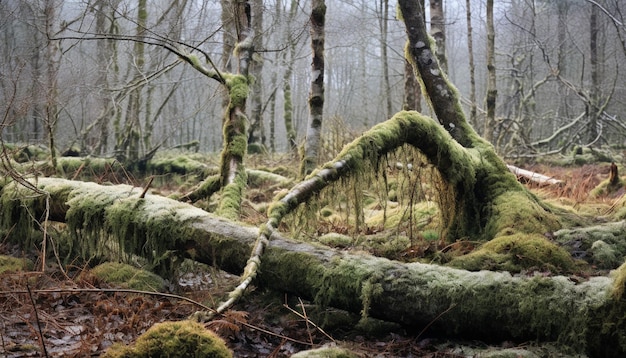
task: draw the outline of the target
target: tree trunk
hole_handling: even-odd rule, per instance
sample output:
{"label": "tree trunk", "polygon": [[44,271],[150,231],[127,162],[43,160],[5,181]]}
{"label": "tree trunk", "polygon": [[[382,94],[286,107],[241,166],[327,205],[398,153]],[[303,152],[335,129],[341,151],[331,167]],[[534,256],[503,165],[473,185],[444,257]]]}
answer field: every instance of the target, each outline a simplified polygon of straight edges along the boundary
{"label": "tree trunk", "polygon": [[310,19],[310,29],[312,53],[311,78],[311,83],[309,101],[309,119],[307,127],[307,133],[305,141],[301,173],[303,177],[311,173],[317,165],[321,140],[321,134],[323,117],[324,101],[324,30],[326,9],[325,0],[312,0],[312,7]]}
{"label": "tree trunk", "polygon": [[[354,254],[292,241],[274,233],[267,248],[257,282],[262,286],[314,300],[319,303],[399,323],[411,328],[427,330],[428,335],[444,335],[491,341],[513,340],[518,342],[532,340],[555,342],[592,356],[623,356],[626,352],[626,302],[623,298],[626,264],[619,268],[614,278],[596,277],[582,283],[576,283],[566,277],[520,276],[515,277],[503,272],[471,272],[440,266],[417,263],[404,264],[363,254]],[[239,274],[246,263],[247,255],[259,230],[211,215],[190,205],[150,194],[140,199],[141,189],[124,185],[101,186],[94,183],[42,178],[35,182],[37,187],[48,195],[33,196],[29,190],[14,182],[1,187],[2,214],[0,228],[11,232],[18,241],[27,230],[40,227],[30,218],[43,216],[45,208],[49,204],[48,219],[66,222],[73,238],[72,244],[91,258],[96,252],[112,254],[106,243],[117,242],[127,252],[163,261],[175,254],[218,266],[227,271]]]}
{"label": "tree trunk", "polygon": [[292,24],[296,16],[298,7],[297,1],[291,0],[287,23],[287,48],[283,53],[283,64],[286,68],[284,72],[283,80],[283,93],[284,99],[283,103],[284,119],[283,117],[286,133],[288,150],[296,156],[298,151],[296,139],[297,135],[293,122],[293,113],[292,90],[291,85],[293,70],[293,66],[295,62],[296,54],[296,39],[293,38],[292,31]]}
{"label": "tree trunk", "polygon": [[392,113],[392,107],[391,88],[389,74],[388,47],[389,45],[387,40],[388,36],[388,23],[389,21],[388,16],[389,0],[380,0],[379,24],[381,35],[381,40],[380,44],[381,48],[382,82],[384,90],[385,109],[384,118],[390,118]]}
{"label": "tree trunk", "polygon": [[254,34],[253,44],[257,55],[253,57],[251,68],[251,74],[255,79],[252,88],[252,92],[250,100],[251,104],[250,123],[251,121],[248,137],[248,144],[249,152],[261,153],[266,152],[266,145],[265,124],[263,118],[263,90],[264,86],[263,75],[263,65],[264,61],[258,51],[263,48],[263,4],[262,0],[253,0],[252,7],[253,16],[252,23]]}
{"label": "tree trunk", "polygon": [[469,122],[474,128],[478,128],[477,114],[476,93],[475,73],[475,69],[473,49],[473,31],[471,17],[472,17],[471,6],[471,0],[466,0],[466,10],[467,32],[468,55],[469,69],[469,76],[470,84],[469,93],[470,109]]}
{"label": "tree trunk", "polygon": [[487,114],[485,122],[484,136],[487,141],[491,143],[495,143],[494,133],[496,124],[495,116],[496,100],[497,95],[496,82],[495,53],[495,34],[493,18],[493,0],[487,0],[487,52],[487,65],[488,75],[486,101],[486,106]]}
{"label": "tree trunk", "polygon": [[591,85],[589,97],[590,101],[587,105],[588,116],[587,135],[588,143],[593,143],[597,141],[598,134],[597,125],[599,115],[598,111],[600,96],[599,49],[598,36],[600,29],[598,22],[598,16],[599,10],[597,6],[593,4],[590,4],[591,8],[590,19],[590,27],[589,31],[590,35],[590,69]]}
{"label": "tree trunk", "polygon": [[238,0],[234,3],[235,9],[234,13],[237,32],[237,42],[235,51],[237,55],[237,74],[227,76],[224,83],[228,90],[230,100],[227,107],[223,125],[223,148],[221,154],[220,181],[222,198],[216,211],[217,213],[231,219],[238,218],[243,193],[247,184],[247,178],[243,161],[247,151],[248,119],[246,115],[246,103],[249,91],[249,68],[254,50],[253,41],[253,34],[251,20],[251,6],[247,0]]}
{"label": "tree trunk", "polygon": [[421,91],[420,86],[415,76],[413,67],[409,61],[405,59],[404,74],[404,91],[403,110],[410,110],[421,111]]}
{"label": "tree trunk", "polygon": [[[424,87],[440,123],[452,136],[451,144],[443,144],[446,148],[436,149],[440,144],[424,148],[417,146],[438,169],[446,188],[440,192],[439,206],[443,216],[441,221],[448,225],[445,229],[446,237],[453,242],[464,237],[490,239],[517,233],[529,239],[533,237],[540,240],[539,236],[560,226],[556,219],[532,194],[528,193],[508,170],[505,164],[496,154],[493,147],[475,132],[465,119],[460,103],[458,93],[442,74],[429,41],[420,7],[417,3],[407,0],[399,0],[399,7],[405,23],[408,40],[406,55],[421,76]],[[411,132],[420,139],[408,139],[424,141],[435,133],[419,135]],[[510,203],[517,203],[514,208]]]}
{"label": "tree trunk", "polygon": [[441,68],[446,74],[448,71],[447,65],[446,48],[445,19],[443,5],[443,0],[430,0],[430,17],[431,25],[430,32],[436,44],[435,53]]}
{"label": "tree trunk", "polygon": [[[139,85],[131,89],[126,109],[124,125],[116,127],[116,157],[120,162],[127,163],[136,163],[140,157],[142,151],[141,140],[142,133],[140,116],[142,105],[142,92],[146,83],[138,81]],[[134,79],[139,79],[145,77],[145,44],[142,40],[134,42],[133,57],[133,64],[132,71]],[[147,23],[147,0],[139,0],[137,6],[136,31],[136,35],[139,40],[144,39]]]}

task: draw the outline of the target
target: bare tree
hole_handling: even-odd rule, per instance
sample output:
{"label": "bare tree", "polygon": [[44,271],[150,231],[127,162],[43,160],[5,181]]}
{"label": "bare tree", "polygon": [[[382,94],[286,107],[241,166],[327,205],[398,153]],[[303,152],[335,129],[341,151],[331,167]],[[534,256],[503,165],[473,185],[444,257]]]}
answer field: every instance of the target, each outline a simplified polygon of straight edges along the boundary
{"label": "bare tree", "polygon": [[263,4],[262,0],[253,0],[252,5],[252,11],[254,15],[252,19],[252,25],[254,32],[254,41],[255,54],[253,57],[250,70],[254,80],[252,87],[250,100],[251,104],[250,122],[250,126],[248,138],[248,148],[249,152],[261,153],[265,152],[266,141],[265,126],[263,118],[263,105],[264,89],[263,66],[264,60],[261,56],[259,50],[263,49],[263,40],[264,36],[263,29]]}
{"label": "bare tree", "polygon": [[317,165],[319,151],[321,144],[321,134],[323,118],[324,102],[324,28],[326,12],[325,0],[312,0],[310,23],[311,45],[312,49],[311,82],[311,86],[309,100],[309,117],[302,161],[302,167],[301,174],[304,176],[310,174]]}
{"label": "bare tree", "polygon": [[475,73],[474,55],[473,40],[472,15],[471,4],[471,0],[466,0],[466,11],[467,33],[468,54],[469,74],[470,87],[469,90],[470,112],[468,120],[476,129],[478,127],[477,118],[476,88]]}
{"label": "bare tree", "polygon": [[487,65],[488,75],[486,101],[486,106],[487,114],[485,122],[484,135],[485,139],[490,142],[494,143],[494,132],[496,124],[496,120],[495,116],[497,91],[496,86],[495,46],[495,33],[493,15],[493,0],[487,0],[486,12],[487,24]]}
{"label": "bare tree", "polygon": [[442,70],[447,73],[448,71],[446,53],[446,44],[445,21],[444,3],[443,0],[430,0],[430,25],[431,23],[430,31],[431,35],[434,39],[437,45],[435,51]]}

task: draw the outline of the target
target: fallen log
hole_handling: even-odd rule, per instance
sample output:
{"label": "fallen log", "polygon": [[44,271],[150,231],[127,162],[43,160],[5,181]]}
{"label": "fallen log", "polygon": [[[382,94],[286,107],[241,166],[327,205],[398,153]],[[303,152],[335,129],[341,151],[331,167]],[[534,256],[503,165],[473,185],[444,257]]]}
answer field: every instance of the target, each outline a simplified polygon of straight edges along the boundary
{"label": "fallen log", "polygon": [[540,186],[557,185],[561,185],[563,182],[560,180],[542,174],[527,170],[511,165],[507,165],[507,167],[511,173],[513,173],[517,177],[520,182],[526,183],[530,182],[536,184]]}
{"label": "fallen log", "polygon": [[[563,276],[549,277],[517,277],[505,272],[472,272],[434,265],[415,263],[405,264],[364,254],[356,254],[291,240],[275,233],[266,250],[256,284],[311,299],[320,304],[336,307],[420,329],[428,327],[427,334],[453,336],[490,341],[507,340],[522,341],[533,340],[555,342],[592,356],[623,356],[626,352],[626,301],[623,297],[626,269],[624,265],[611,277],[593,277],[581,283]],[[126,252],[162,261],[178,254],[240,275],[258,233],[258,229],[212,215],[190,205],[155,195],[140,196],[142,189],[124,185],[108,186],[58,179],[41,178],[33,184],[48,195],[34,196],[19,184],[9,183],[1,187],[0,230],[11,231],[14,241],[18,241],[16,224],[37,228],[31,218],[42,218],[47,206],[50,220],[64,221],[75,235],[75,244],[93,250],[109,250],[104,244],[106,237],[113,237]]]}

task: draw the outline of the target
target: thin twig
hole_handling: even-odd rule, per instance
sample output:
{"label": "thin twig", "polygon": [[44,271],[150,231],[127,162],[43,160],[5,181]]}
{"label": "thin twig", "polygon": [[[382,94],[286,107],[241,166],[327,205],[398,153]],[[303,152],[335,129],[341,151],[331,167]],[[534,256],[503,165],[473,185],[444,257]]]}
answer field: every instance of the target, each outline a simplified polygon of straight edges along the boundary
{"label": "thin twig", "polygon": [[449,308],[445,310],[438,315],[425,326],[415,338],[415,340],[419,339],[420,336],[435,322],[445,314],[451,310],[455,307],[456,307],[456,303],[452,303]]}
{"label": "thin twig", "polygon": [[154,175],[152,176],[150,176],[150,177],[147,184],[146,184],[144,189],[139,198],[145,198],[145,196],[151,185],[154,179]]}
{"label": "thin twig", "polygon": [[42,331],[37,308],[29,285],[27,283],[26,288],[27,286],[27,292],[34,310],[34,313],[40,339],[41,347],[45,357],[48,357],[48,355],[44,340],[43,332]]}
{"label": "thin twig", "polygon": [[316,324],[304,316],[299,312],[293,309],[286,304],[283,305],[283,306],[298,316],[304,319],[318,330],[329,339],[333,342],[335,342],[335,340],[320,327]]}
{"label": "thin twig", "polygon": [[300,308],[301,306],[302,312],[302,316],[306,324],[307,329],[307,333],[309,338],[310,343],[313,345],[313,339],[310,328],[310,323],[311,323],[306,313],[306,310],[302,301],[300,297],[298,297],[299,303]]}

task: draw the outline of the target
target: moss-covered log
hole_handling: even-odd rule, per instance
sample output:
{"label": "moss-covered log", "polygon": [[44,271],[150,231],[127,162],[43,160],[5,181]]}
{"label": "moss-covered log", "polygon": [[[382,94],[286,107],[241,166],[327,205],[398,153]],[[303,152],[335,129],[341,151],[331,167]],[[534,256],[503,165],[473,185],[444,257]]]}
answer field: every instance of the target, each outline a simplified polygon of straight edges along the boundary
{"label": "moss-covered log", "polygon": [[[405,264],[361,254],[357,255],[303,243],[297,243],[274,234],[266,250],[257,282],[261,285],[315,300],[319,303],[359,312],[419,329],[429,326],[428,333],[486,340],[530,340],[555,341],[576,351],[594,356],[623,356],[626,352],[626,301],[623,297],[626,273],[626,266],[622,266],[612,277],[595,277],[580,283],[563,276],[551,277],[515,277],[507,273],[482,271],[474,272],[420,263]],[[40,190],[49,193],[50,218],[66,222],[75,235],[75,245],[97,248],[106,236],[115,236],[123,247],[137,254],[162,258],[164,253],[189,257],[240,274],[259,230],[211,215],[190,205],[154,195],[139,198],[142,189],[125,186],[102,186],[91,183],[42,178],[36,183]],[[9,232],[19,216],[40,218],[46,206],[44,196],[34,197],[15,184],[5,184],[2,188],[2,213],[0,227]],[[35,227],[35,222],[23,219],[19,224]]]}

